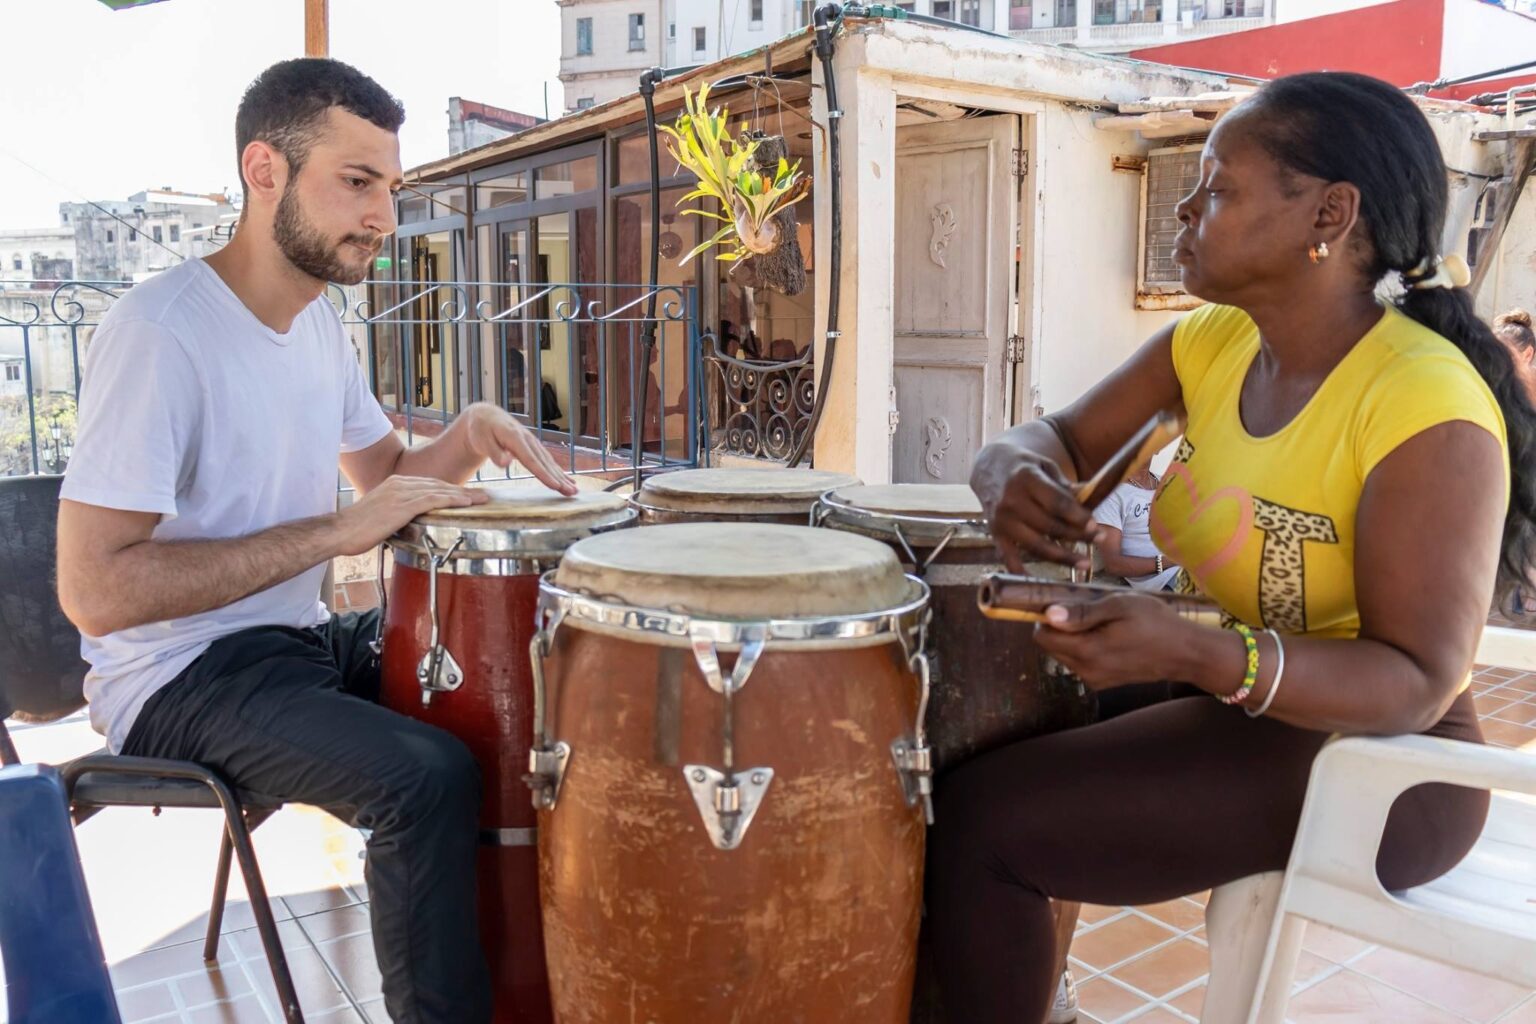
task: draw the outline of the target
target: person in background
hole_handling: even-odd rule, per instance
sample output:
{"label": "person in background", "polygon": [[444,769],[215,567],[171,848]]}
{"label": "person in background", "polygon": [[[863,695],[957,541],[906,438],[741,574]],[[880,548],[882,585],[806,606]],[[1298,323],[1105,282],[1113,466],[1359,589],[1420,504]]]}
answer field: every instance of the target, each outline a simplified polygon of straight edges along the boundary
{"label": "person in background", "polygon": [[1102,526],[1095,546],[1102,558],[1105,572],[1123,578],[1134,589],[1153,591],[1170,589],[1179,568],[1167,561],[1152,539],[1149,526],[1151,509],[1159,483],[1158,477],[1148,467],[1132,475],[1112,492],[1093,512],[1093,518]]}
{"label": "person in background", "polygon": [[[1520,308],[1513,308],[1493,319],[1494,336],[1509,349],[1524,383],[1526,392],[1536,403],[1536,329],[1533,329],[1532,313]],[[1536,614],[1536,585],[1528,584],[1518,587],[1512,602],[1513,608],[1527,615]]]}

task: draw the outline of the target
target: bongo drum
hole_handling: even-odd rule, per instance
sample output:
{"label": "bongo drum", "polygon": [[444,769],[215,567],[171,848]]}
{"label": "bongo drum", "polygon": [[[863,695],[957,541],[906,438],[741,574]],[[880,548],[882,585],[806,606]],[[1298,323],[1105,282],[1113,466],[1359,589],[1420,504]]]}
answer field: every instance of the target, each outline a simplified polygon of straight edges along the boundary
{"label": "bongo drum", "polygon": [[382,617],[382,705],[453,733],[467,745],[482,769],[481,853],[478,878],[481,935],[495,990],[495,1020],[501,1024],[546,1024],[551,1020],[539,914],[535,820],[523,780],[532,733],[532,685],[527,651],[534,627],[540,573],[558,563],[563,551],[578,539],[633,524],[635,513],[619,496],[587,491],[568,498],[541,489],[493,488],[491,501],[482,505],[442,510],[418,518],[388,542],[396,565]]}
{"label": "bongo drum", "polygon": [[706,468],[673,472],[650,477],[631,500],[641,515],[642,524],[712,521],[729,522],[769,522],[805,526],[819,496],[829,489],[858,484],[858,478],[844,474],[803,468],[771,469]]}
{"label": "bongo drum", "polygon": [[889,548],[864,538],[775,524],[687,523],[651,527],[579,541],[542,585],[534,660],[543,717],[533,762],[546,945],[555,1015],[561,1022],[808,1022],[841,1020],[893,1024],[908,1019],[921,889],[926,779],[921,725],[926,673],[920,647],[927,588],[902,572]]}
{"label": "bongo drum", "polygon": [[[932,662],[932,695],[927,724],[936,774],[984,751],[1027,737],[1092,721],[1095,708],[1091,695],[1082,694],[1076,681],[1046,668],[1030,628],[985,618],[977,608],[977,588],[988,573],[1003,571],[979,502],[968,487],[959,485],[897,484],[841,487],[827,493],[819,502],[814,518],[820,525],[885,541],[931,587],[933,616],[929,639]],[[1070,568],[1048,563],[1030,563],[1028,573],[1050,579],[1070,580]]]}

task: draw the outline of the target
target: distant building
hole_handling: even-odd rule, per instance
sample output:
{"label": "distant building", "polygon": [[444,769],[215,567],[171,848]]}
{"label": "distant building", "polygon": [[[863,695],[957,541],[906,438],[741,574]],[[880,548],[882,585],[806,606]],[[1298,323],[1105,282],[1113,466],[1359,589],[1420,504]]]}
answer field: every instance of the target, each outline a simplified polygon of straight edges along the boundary
{"label": "distant building", "polygon": [[65,223],[58,227],[0,230],[0,282],[25,282],[68,279],[73,277],[76,248],[74,225]]}
{"label": "distant building", "polygon": [[165,188],[137,193],[124,200],[60,204],[61,219],[74,229],[76,278],[107,281],[137,280],[190,259],[216,251],[229,237],[239,212],[229,197],[221,194],[194,194]]}
{"label": "distant building", "polygon": [[452,96],[449,101],[449,156],[489,143],[535,126],[544,120],[539,117]]}

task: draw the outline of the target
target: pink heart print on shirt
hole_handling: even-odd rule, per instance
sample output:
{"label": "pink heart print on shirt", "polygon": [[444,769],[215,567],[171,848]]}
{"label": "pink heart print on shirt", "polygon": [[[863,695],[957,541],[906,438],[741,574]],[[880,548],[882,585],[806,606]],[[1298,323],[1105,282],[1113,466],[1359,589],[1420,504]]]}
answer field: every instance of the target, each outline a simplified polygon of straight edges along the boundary
{"label": "pink heart print on shirt", "polygon": [[[1197,582],[1224,568],[1239,556],[1250,535],[1254,520],[1253,497],[1244,489],[1235,485],[1222,488],[1201,499],[1190,469],[1185,463],[1175,462],[1169,467],[1160,489],[1159,498],[1178,497],[1163,494],[1177,482],[1183,492],[1181,508],[1187,508],[1182,533],[1193,541],[1187,547],[1176,540],[1164,518],[1168,511],[1166,500],[1155,503],[1149,525],[1156,545],[1171,561],[1184,567]],[[1229,503],[1236,505],[1237,521],[1230,535],[1219,546],[1196,526],[1212,515],[1220,517]]]}

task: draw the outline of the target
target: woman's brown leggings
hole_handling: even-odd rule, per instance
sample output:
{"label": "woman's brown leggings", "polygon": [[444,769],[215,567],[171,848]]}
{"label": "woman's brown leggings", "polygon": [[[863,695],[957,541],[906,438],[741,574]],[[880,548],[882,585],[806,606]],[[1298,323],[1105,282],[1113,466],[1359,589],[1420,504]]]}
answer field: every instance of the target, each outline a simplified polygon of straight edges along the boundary
{"label": "woman's brown leggings", "polygon": [[[935,828],[930,832],[927,909],[943,996],[951,1021],[967,1024],[1013,1024],[1045,1020],[1056,986],[1051,898],[1111,905],[1155,903],[1198,892],[1254,873],[1283,869],[1290,853],[1311,766],[1327,735],[1247,714],[1189,689],[1161,684],[1123,688],[1100,695],[1105,721],[1004,747],[955,769],[938,786]],[[1377,862],[1382,885],[1393,891],[1430,881],[1453,867],[1475,843],[1487,814],[1487,793],[1441,783],[1408,789],[1391,808]],[[1482,742],[1471,694],[1465,691],[1429,734]]]}

